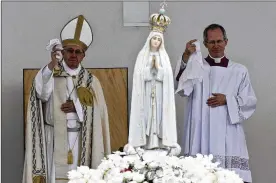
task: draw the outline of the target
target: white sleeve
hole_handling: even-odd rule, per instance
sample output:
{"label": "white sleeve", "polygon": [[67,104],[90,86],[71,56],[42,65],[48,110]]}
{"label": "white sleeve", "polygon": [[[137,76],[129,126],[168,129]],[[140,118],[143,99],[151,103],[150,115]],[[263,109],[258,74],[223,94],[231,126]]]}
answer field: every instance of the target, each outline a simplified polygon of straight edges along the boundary
{"label": "white sleeve", "polygon": [[246,120],[250,117],[252,116],[256,109],[257,98],[256,97],[255,93],[251,84],[248,72],[246,72],[239,87],[238,93],[235,95],[228,95],[226,96],[228,112],[231,124],[235,124],[240,123]]}
{"label": "white sleeve", "polygon": [[160,67],[159,67],[157,71],[156,79],[161,82],[163,82],[164,72],[164,68]]}
{"label": "white sleeve", "polygon": [[147,66],[143,71],[145,81],[150,81],[153,79],[152,72],[152,68],[151,70],[150,66]]}
{"label": "white sleeve", "polygon": [[184,63],[183,59],[182,61],[182,55],[178,60],[176,65],[174,75],[175,73],[174,79],[175,77],[175,93],[176,93],[183,97],[188,96],[192,93],[193,89],[193,84],[190,82],[183,82],[183,80],[181,76],[184,74],[187,64],[188,63]]}
{"label": "white sleeve", "polygon": [[78,97],[74,100],[73,101],[74,105],[76,110],[76,112],[78,116],[79,122],[83,122],[83,113],[82,106],[80,102]]}
{"label": "white sleeve", "polygon": [[35,78],[35,85],[36,91],[38,95],[39,98],[43,101],[48,101],[49,98],[52,93],[53,89],[54,80],[53,77],[53,73],[48,67],[48,66],[43,67],[45,68],[40,69]]}
{"label": "white sleeve", "polygon": [[182,60],[182,56],[178,59],[174,72],[174,74],[175,80],[178,76],[179,72],[185,69],[187,65],[187,63],[186,63]]}

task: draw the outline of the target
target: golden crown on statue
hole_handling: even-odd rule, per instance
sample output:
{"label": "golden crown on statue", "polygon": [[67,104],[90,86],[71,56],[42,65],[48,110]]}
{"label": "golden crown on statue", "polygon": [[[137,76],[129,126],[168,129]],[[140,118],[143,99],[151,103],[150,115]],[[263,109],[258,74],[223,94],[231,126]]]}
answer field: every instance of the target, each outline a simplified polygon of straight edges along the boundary
{"label": "golden crown on statue", "polygon": [[150,16],[150,21],[151,29],[152,31],[156,31],[162,33],[164,33],[165,32],[167,27],[171,22],[170,18],[168,16],[164,15],[165,11],[164,6],[165,5],[167,4],[163,3],[162,7],[159,11],[159,13],[155,13]]}

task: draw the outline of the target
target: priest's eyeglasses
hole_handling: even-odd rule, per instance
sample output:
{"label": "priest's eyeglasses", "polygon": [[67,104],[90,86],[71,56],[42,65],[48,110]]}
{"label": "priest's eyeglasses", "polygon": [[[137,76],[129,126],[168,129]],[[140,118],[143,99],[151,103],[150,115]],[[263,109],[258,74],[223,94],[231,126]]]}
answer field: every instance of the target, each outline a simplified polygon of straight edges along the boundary
{"label": "priest's eyeglasses", "polygon": [[210,40],[212,41],[207,41],[208,44],[215,45],[217,42],[218,45],[222,44],[225,40]]}
{"label": "priest's eyeglasses", "polygon": [[84,52],[79,49],[73,50],[75,49],[69,48],[68,49],[64,49],[65,51],[71,54],[75,53],[78,57],[79,56],[83,54]]}

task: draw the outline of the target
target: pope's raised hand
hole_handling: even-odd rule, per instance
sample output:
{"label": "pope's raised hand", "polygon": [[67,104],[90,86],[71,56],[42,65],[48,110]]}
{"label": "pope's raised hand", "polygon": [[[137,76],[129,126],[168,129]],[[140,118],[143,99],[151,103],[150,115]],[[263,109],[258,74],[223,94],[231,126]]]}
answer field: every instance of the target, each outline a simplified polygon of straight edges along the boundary
{"label": "pope's raised hand", "polygon": [[48,65],[49,69],[52,70],[53,70],[53,68],[57,65],[59,61],[61,56],[60,54],[61,50],[57,48],[54,47],[52,52],[51,50],[51,60],[49,64]]}

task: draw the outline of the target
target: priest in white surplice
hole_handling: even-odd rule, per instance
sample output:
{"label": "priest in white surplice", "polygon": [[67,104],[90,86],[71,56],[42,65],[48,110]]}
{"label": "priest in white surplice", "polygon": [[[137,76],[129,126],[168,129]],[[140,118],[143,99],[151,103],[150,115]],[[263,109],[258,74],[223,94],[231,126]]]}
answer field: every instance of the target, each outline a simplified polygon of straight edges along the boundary
{"label": "priest in white surplice", "polygon": [[198,153],[205,154],[213,154],[216,160],[220,161],[222,166],[228,169],[234,170],[246,182],[252,182],[251,173],[249,166],[249,159],[243,126],[244,121],[252,116],[256,108],[256,104],[257,100],[251,84],[248,71],[246,67],[227,58],[224,51],[228,41],[225,30],[222,26],[216,24],[212,24],[205,29],[204,34],[204,44],[210,54],[204,59],[199,59],[200,51],[196,49],[196,40],[191,40],[186,44],[186,48],[176,67],[175,75],[177,86],[177,92],[182,96],[188,96],[187,116],[185,116],[185,122],[182,143],[181,145],[184,150],[185,155],[194,155]]}
{"label": "priest in white surplice", "polygon": [[[104,96],[99,80],[82,66],[81,62],[85,56],[85,52],[93,41],[93,36],[91,28],[88,23],[81,14],[67,23],[61,31],[62,46],[56,45],[51,54],[51,62],[40,70],[36,76],[31,89],[28,103],[26,137],[26,146],[23,183],[62,183],[68,182],[67,176],[67,172],[82,165],[96,168],[100,163],[105,154],[110,154],[110,140],[108,114]],[[58,54],[62,52],[63,60],[57,61]]]}
{"label": "priest in white surplice", "polygon": [[177,145],[176,121],[174,90],[174,80],[170,60],[165,48],[163,33],[166,27],[170,22],[169,17],[163,15],[164,11],[160,11],[160,14],[155,14],[151,15],[151,25],[152,30],[149,35],[144,46],[137,56],[134,70],[131,107],[129,133],[129,145],[136,147],[140,147],[148,150],[157,149],[166,149],[178,146]]}

